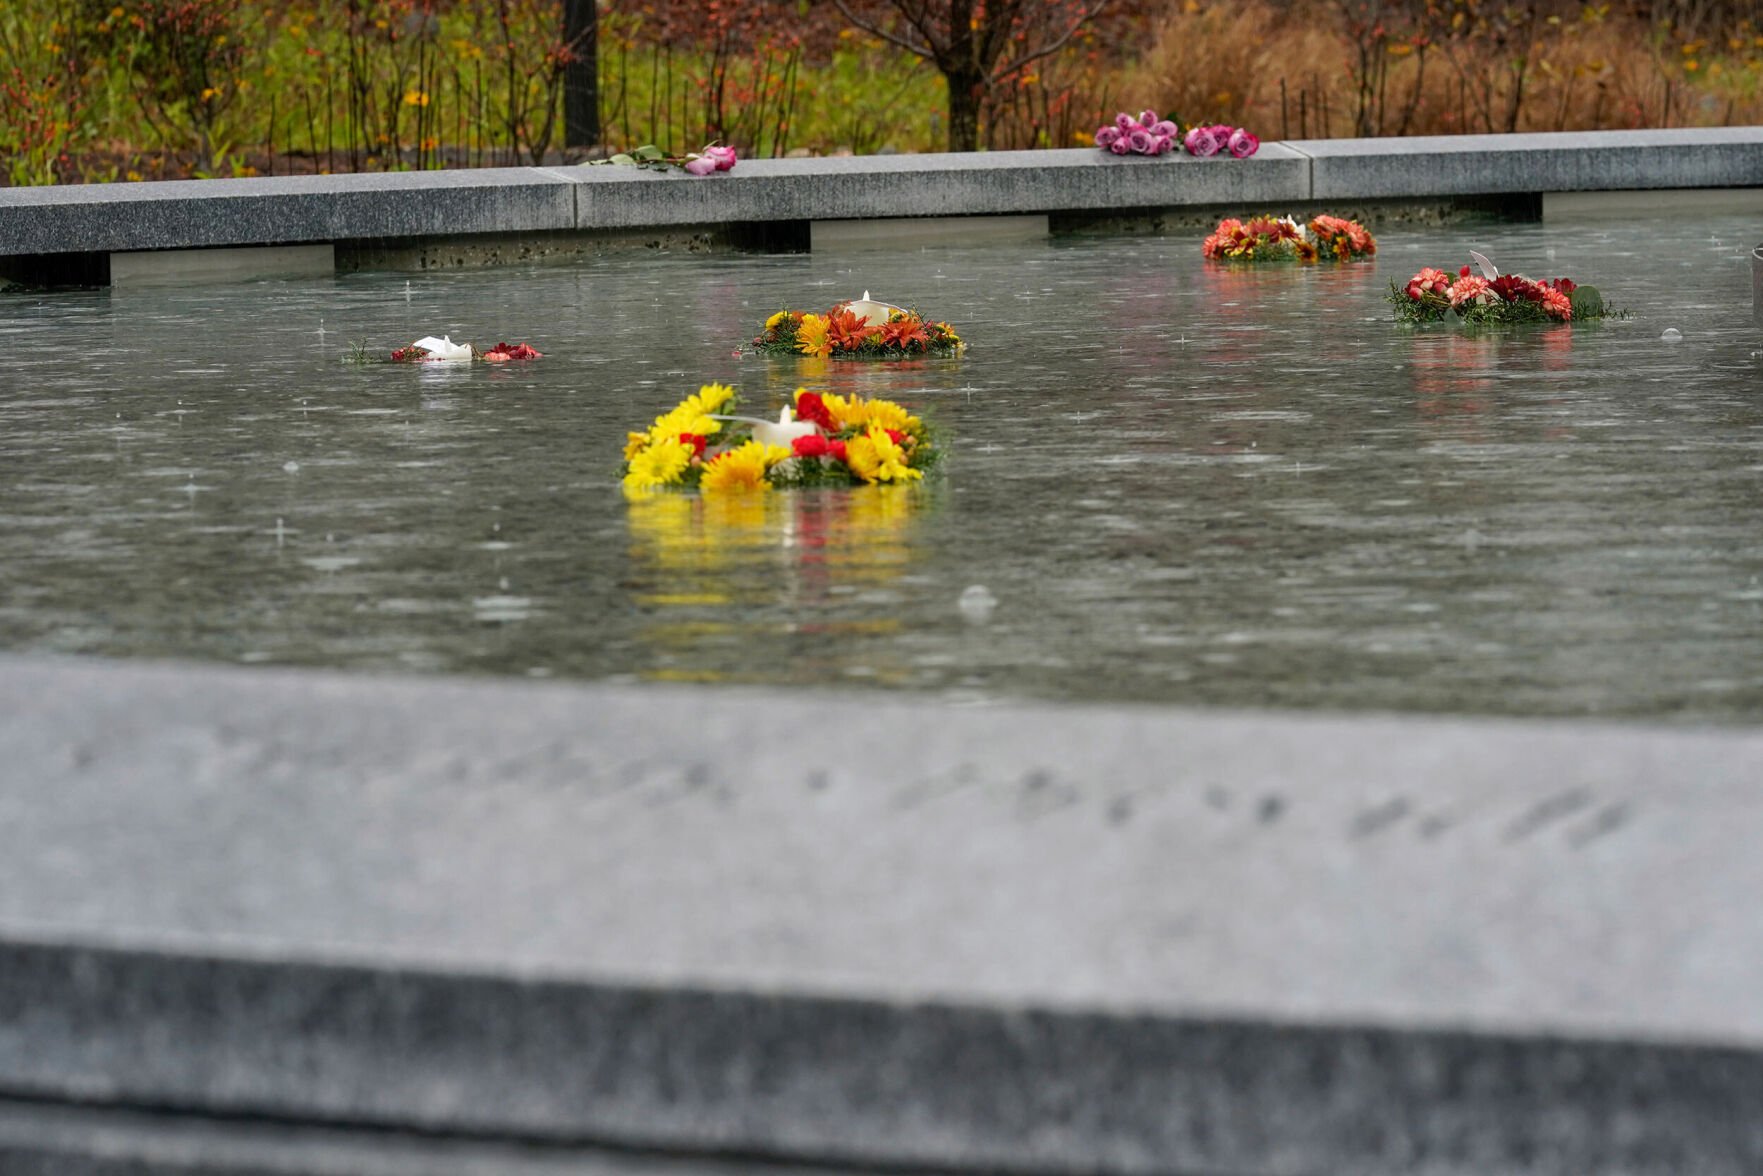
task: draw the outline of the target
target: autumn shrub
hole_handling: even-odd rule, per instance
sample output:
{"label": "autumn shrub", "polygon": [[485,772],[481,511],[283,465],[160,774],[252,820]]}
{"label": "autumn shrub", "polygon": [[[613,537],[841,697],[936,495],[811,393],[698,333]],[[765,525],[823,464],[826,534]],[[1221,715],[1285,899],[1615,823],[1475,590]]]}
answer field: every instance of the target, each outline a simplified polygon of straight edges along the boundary
{"label": "autumn shrub", "polygon": [[0,4],[0,161],[4,161],[6,180],[13,185],[53,183],[65,177],[73,154],[90,139],[94,128],[85,93],[90,64],[78,34],[80,7],[76,0],[40,2],[34,7]]}
{"label": "autumn shrub", "polygon": [[[338,171],[538,163],[560,158],[562,74],[577,48],[562,42],[560,0],[0,0],[0,182],[15,184],[273,171]],[[1186,121],[1241,124],[1271,138],[1710,125],[1763,121],[1763,42],[1755,0],[1208,0],[1119,0],[1056,50],[988,81],[979,112],[979,143],[992,149],[1083,145],[1115,111],[1153,108]],[[943,150],[949,106],[944,74],[921,58],[846,23],[830,0],[601,0],[598,48],[600,117],[607,146],[689,151],[720,140],[747,157],[808,153]]]}
{"label": "autumn shrub", "polygon": [[1763,111],[1763,43],[1745,23],[1720,36],[1690,37],[1671,25],[1606,5],[1564,0],[1250,0],[1238,4],[1186,2],[1169,6],[1156,21],[1149,50],[1126,74],[1130,91],[1188,120],[1242,123],[1281,138],[1479,133],[1723,124],[1754,119]]}
{"label": "autumn shrub", "polygon": [[112,34],[122,76],[143,119],[163,146],[192,146],[205,166],[212,167],[228,148],[218,135],[247,86],[242,71],[249,54],[245,22],[268,13],[243,7],[234,0],[121,0],[100,23],[99,31]]}

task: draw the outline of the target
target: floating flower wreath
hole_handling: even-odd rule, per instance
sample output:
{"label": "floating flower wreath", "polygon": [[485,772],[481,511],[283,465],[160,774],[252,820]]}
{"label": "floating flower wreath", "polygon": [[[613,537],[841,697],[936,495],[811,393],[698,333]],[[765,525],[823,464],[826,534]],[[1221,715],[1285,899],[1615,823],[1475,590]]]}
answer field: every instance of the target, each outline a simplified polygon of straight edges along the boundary
{"label": "floating flower wreath", "polygon": [[1373,235],[1359,222],[1321,213],[1304,224],[1289,216],[1280,218],[1266,215],[1244,221],[1233,218],[1225,218],[1203,242],[1203,256],[1209,259],[1229,261],[1295,261],[1307,264],[1319,261],[1351,261],[1376,255],[1377,246]]}
{"label": "floating flower wreath", "polygon": [[429,336],[393,351],[390,357],[393,362],[444,362],[480,360],[495,363],[542,358],[542,354],[526,343],[514,344],[499,342],[489,350],[481,350],[469,343],[454,343],[449,336],[435,337]]}
{"label": "floating flower wreath", "polygon": [[642,492],[667,488],[695,488],[711,493],[793,486],[905,483],[919,480],[940,454],[923,422],[892,401],[796,390],[793,406],[782,409],[777,421],[734,415],[738,394],[726,385],[708,384],[660,417],[644,433],[629,432],[624,452],[623,485],[627,491]]}
{"label": "floating flower wreath", "polygon": [[890,359],[953,356],[965,350],[965,345],[948,322],[927,322],[915,311],[872,300],[867,290],[861,299],[838,303],[824,315],[783,309],[767,318],[762,333],[753,339],[752,348],[759,353],[839,358]]}
{"label": "floating flower wreath", "polygon": [[1517,274],[1500,274],[1496,266],[1480,253],[1470,252],[1481,273],[1477,274],[1466,264],[1454,276],[1430,267],[1421,269],[1404,287],[1391,283],[1389,300],[1399,321],[1419,323],[1438,321],[1449,316],[1474,324],[1498,324],[1532,322],[1568,322],[1619,316],[1619,312],[1607,308],[1597,288],[1560,277],[1539,282]]}

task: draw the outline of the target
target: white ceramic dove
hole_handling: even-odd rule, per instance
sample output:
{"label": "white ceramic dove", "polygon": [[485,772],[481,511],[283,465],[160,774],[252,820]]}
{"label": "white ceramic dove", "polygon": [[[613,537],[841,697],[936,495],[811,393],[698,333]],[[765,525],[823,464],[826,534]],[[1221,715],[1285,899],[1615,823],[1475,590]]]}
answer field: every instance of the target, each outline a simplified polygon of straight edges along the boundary
{"label": "white ceramic dove", "polygon": [[451,341],[450,336],[439,338],[428,336],[416,341],[415,346],[426,349],[429,353],[425,358],[429,360],[442,361],[470,360],[473,354],[470,344],[456,344]]}
{"label": "white ceramic dove", "polygon": [[772,422],[759,418],[735,415],[711,414],[717,420],[744,422],[751,425],[753,438],[763,444],[790,448],[796,438],[820,433],[820,428],[813,422],[796,419],[790,406],[781,409],[778,421]]}

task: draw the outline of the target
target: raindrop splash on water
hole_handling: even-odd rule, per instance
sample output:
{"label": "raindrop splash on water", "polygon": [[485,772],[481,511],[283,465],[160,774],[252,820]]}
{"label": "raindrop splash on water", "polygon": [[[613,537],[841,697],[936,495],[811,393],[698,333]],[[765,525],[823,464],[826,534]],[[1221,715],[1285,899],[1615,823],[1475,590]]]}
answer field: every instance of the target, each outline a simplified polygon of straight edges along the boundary
{"label": "raindrop splash on water", "polygon": [[1666,328],[1660,336],[1661,341],[1669,343],[1674,343],[1682,341],[1683,337],[1681,331],[1676,328]]}
{"label": "raindrop splash on water", "polygon": [[958,609],[965,620],[971,624],[986,624],[997,604],[997,600],[990,590],[983,585],[968,586],[962,593],[958,601]]}

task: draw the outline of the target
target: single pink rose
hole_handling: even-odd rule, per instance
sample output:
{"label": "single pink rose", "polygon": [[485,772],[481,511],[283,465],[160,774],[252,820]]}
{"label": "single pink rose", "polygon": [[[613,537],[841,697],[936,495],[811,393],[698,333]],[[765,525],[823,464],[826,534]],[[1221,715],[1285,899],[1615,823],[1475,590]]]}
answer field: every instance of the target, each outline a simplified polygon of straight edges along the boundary
{"label": "single pink rose", "polygon": [[1197,157],[1210,157],[1220,150],[1220,142],[1209,127],[1196,127],[1189,130],[1184,139],[1184,146],[1189,153]]}
{"label": "single pink rose", "polygon": [[1158,114],[1152,110],[1143,110],[1139,116],[1139,123],[1148,130],[1160,121]]}
{"label": "single pink rose", "polygon": [[1106,126],[1098,129],[1095,135],[1096,146],[1103,148],[1109,148],[1122,137],[1122,132],[1117,126]]}
{"label": "single pink rose", "polygon": [[1130,115],[1123,112],[1116,115],[1115,124],[1122,132],[1130,131],[1137,125]]}
{"label": "single pink rose", "polygon": [[704,156],[714,162],[716,170],[721,171],[731,170],[737,162],[737,156],[736,149],[731,146],[709,146],[704,149]]}
{"label": "single pink rose", "polygon": [[712,158],[700,156],[692,158],[683,164],[684,170],[695,176],[702,176],[710,174],[717,170],[716,163]]}
{"label": "single pink rose", "polygon": [[1176,123],[1169,120],[1162,120],[1157,122],[1149,128],[1153,133],[1160,136],[1171,137],[1178,136],[1180,132]]}
{"label": "single pink rose", "polygon": [[1247,158],[1255,154],[1260,144],[1259,138],[1241,127],[1232,132],[1227,141],[1227,148],[1234,157],[1240,159]]}
{"label": "single pink rose", "polygon": [[1131,148],[1129,140],[1126,137],[1122,136],[1115,139],[1110,145],[1108,150],[1117,155],[1124,155],[1131,153]]}
{"label": "single pink rose", "polygon": [[1173,135],[1158,135],[1156,139],[1154,153],[1158,155],[1165,154],[1172,150],[1175,145],[1175,139]]}
{"label": "single pink rose", "polygon": [[1140,128],[1130,132],[1127,137],[1130,148],[1133,152],[1141,154],[1151,154],[1154,148],[1154,137],[1146,130]]}

